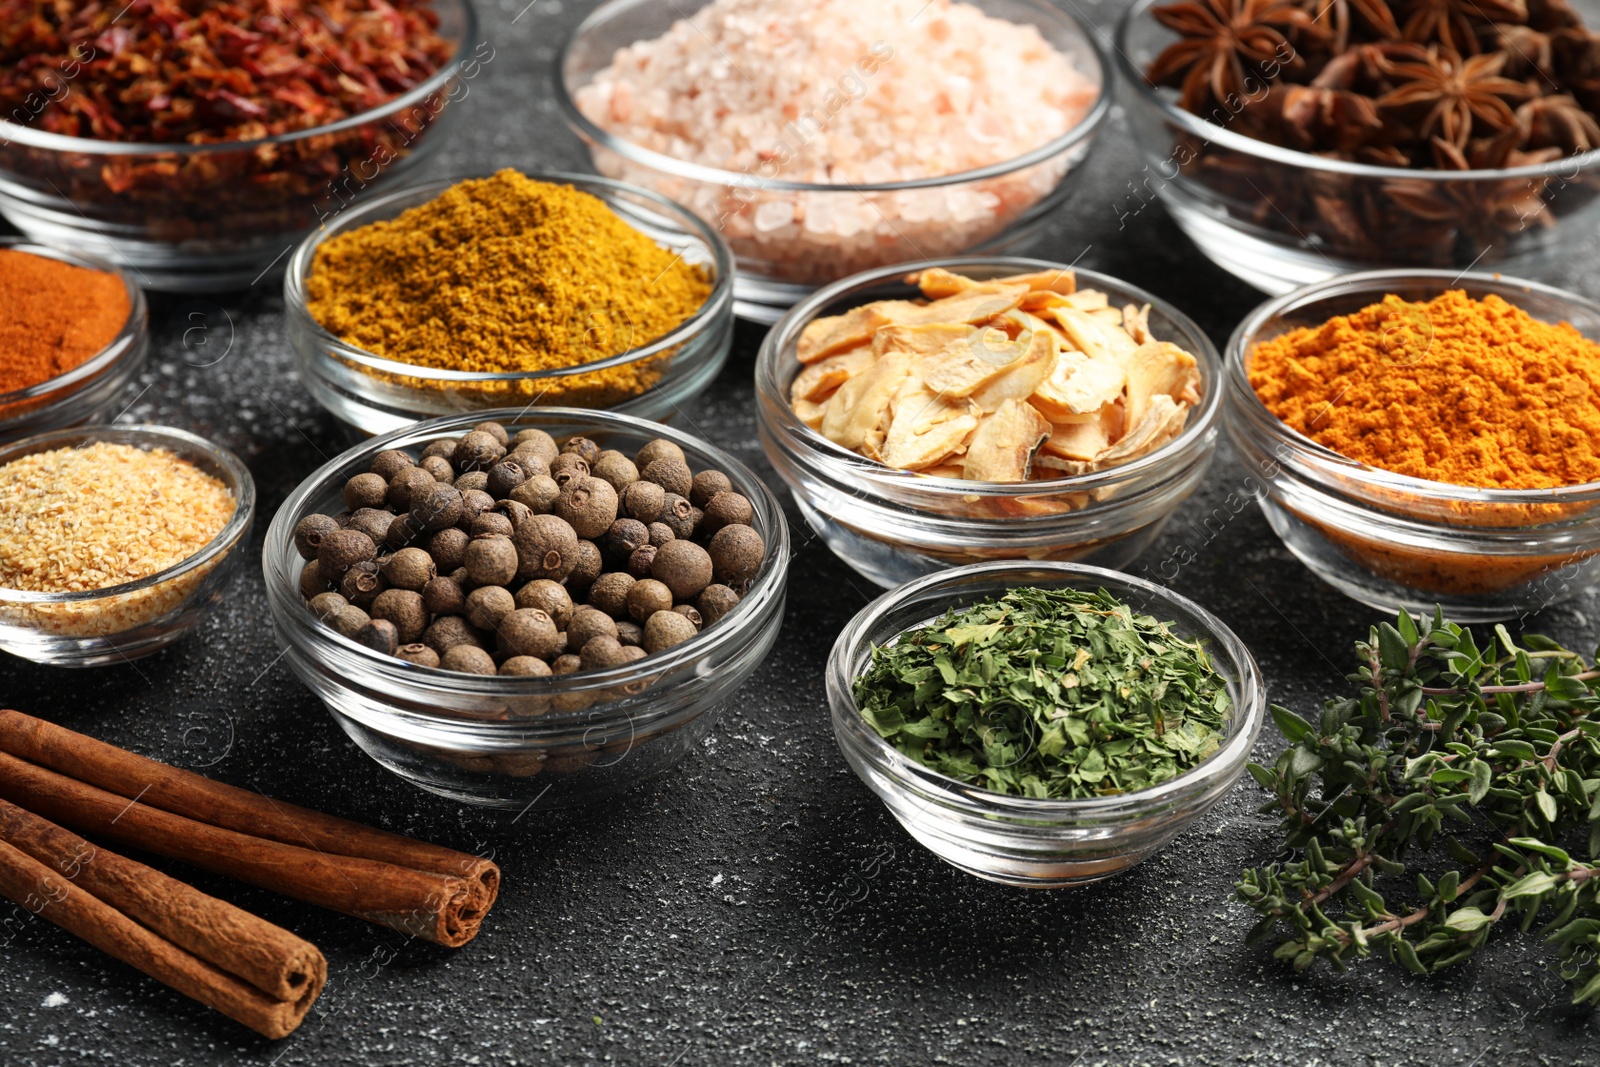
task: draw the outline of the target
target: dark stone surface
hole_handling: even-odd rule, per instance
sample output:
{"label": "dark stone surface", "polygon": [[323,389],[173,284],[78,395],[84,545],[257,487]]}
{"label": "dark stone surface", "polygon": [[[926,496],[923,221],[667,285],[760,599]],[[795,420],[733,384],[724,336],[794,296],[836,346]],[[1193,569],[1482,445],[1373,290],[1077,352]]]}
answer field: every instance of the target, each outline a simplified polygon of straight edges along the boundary
{"label": "dark stone surface", "polygon": [[[1242,940],[1249,914],[1229,898],[1237,870],[1270,859],[1275,829],[1247,780],[1196,829],[1132,873],[1078,891],[1028,892],[991,885],[947,867],[912,842],[848,770],[831,739],[821,677],[833,636],[875,592],[823,549],[793,514],[799,548],[781,644],[702,745],[676,772],[596,810],[504,817],[459,807],[409,787],[364,757],[275,657],[257,556],[265,523],[297,481],[349,442],[301,388],[289,366],[276,285],[198,302],[158,297],[152,310],[160,344],[124,419],[187,426],[240,452],[262,490],[253,552],[222,608],[189,640],[137,664],[76,673],[0,662],[0,700],[143,753],[318,808],[471,850],[493,849],[506,887],[480,938],[454,953],[201,873],[195,883],[310,938],[329,955],[331,985],[300,1032],[270,1044],[36,919],[6,928],[0,976],[0,1064],[58,1064],[734,1063],[1395,1064],[1589,1063],[1599,1030],[1588,1011],[1574,1011],[1542,945],[1509,932],[1467,967],[1420,981],[1381,961],[1297,977]],[[1372,614],[1317,582],[1281,547],[1254,507],[1209,528],[1200,525],[1245,478],[1225,454],[1205,489],[1183,507],[1136,571],[1188,546],[1197,557],[1170,583],[1228,622],[1255,651],[1276,700],[1305,711],[1338,686]],[[1195,317],[1219,344],[1260,296],[1204,261],[1157,206],[1123,221],[1135,155],[1114,115],[1076,193],[1055,221],[1038,254],[1110,272],[1158,292]],[[580,167],[584,159],[556,117],[544,81],[556,41],[581,12],[556,0],[493,0],[484,14],[495,57],[468,103],[474,111],[436,170]],[[755,441],[749,371],[761,329],[741,326],[737,354],[718,383],[681,420],[770,475]],[[1581,647],[1592,646],[1599,613],[1589,596],[1547,613],[1539,627]],[[1600,278],[1576,268],[1564,283],[1600,293]],[[1107,27],[1119,4],[1106,0],[1083,9]],[[1269,725],[1257,755],[1268,759],[1283,743]]]}

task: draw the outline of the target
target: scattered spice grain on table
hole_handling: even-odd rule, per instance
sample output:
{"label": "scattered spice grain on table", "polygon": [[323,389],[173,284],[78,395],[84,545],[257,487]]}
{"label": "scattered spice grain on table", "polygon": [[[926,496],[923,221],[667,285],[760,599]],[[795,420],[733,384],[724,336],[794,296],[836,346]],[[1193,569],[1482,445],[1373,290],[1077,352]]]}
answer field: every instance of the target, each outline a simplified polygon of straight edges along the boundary
{"label": "scattered spice grain on table", "polygon": [[[536,181],[509,169],[490,177],[458,183],[431,202],[330,239],[318,249],[308,287],[310,313],[322,326],[349,344],[393,361],[438,369],[487,373],[532,372],[571,368],[639,348],[671,332],[698,311],[712,292],[705,272],[628,224],[600,199],[572,187]],[[664,365],[654,359],[584,375],[575,382],[559,378],[526,383],[546,403],[576,402],[600,407],[648,391],[659,379]]]}
{"label": "scattered spice grain on table", "polygon": [[128,319],[131,304],[123,281],[113,274],[14,249],[0,249],[0,394],[20,391],[71,371],[100,352],[115,339]]}
{"label": "scattered spice grain on table", "polygon": [[234,513],[236,501],[225,484],[168,451],[100,441],[82,448],[66,448],[25,455],[0,467],[0,588],[42,592],[72,592],[104,588],[145,578],[194,556],[222,530]]}
{"label": "scattered spice grain on table", "polygon": [[1268,409],[1296,431],[1349,458],[1380,469],[1422,479],[1490,489],[1549,489],[1600,481],[1600,345],[1566,323],[1545,323],[1495,295],[1477,300],[1453,290],[1422,304],[1391,296],[1354,314],[1294,331],[1256,346],[1248,368],[1251,385]]}

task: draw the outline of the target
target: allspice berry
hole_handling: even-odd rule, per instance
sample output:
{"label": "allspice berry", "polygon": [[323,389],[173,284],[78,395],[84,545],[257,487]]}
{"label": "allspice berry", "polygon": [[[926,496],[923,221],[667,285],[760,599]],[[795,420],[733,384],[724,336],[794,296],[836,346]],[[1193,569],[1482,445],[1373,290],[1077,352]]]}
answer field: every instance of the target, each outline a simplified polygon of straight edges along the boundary
{"label": "allspice berry", "polygon": [[386,485],[401,471],[414,465],[410,456],[405,451],[389,449],[380,452],[373,459],[369,467],[370,472],[382,478]]}
{"label": "allspice berry", "polygon": [[419,643],[413,643],[400,646],[393,654],[398,658],[414,665],[431,668],[437,668],[440,663],[440,657],[434,650],[425,644]]}
{"label": "allspice berry", "polygon": [[509,538],[514,531],[514,522],[502,512],[494,511],[485,511],[475,517],[467,528],[470,535],[474,538],[493,535]]}
{"label": "allspice berry", "polygon": [[383,506],[387,495],[388,487],[387,480],[373,473],[356,474],[345,483],[342,494],[345,507],[352,511],[362,508],[378,508]]}
{"label": "allspice berry", "polygon": [[432,579],[420,590],[424,606],[432,615],[456,615],[464,612],[466,595],[461,585],[449,577],[442,576]]}
{"label": "allspice berry", "polygon": [[340,529],[336,520],[329,516],[321,514],[310,514],[300,520],[294,530],[293,537],[296,549],[303,559],[311,560],[317,558],[321,543],[324,537]]}
{"label": "allspice berry", "polygon": [[607,481],[619,494],[639,479],[639,471],[633,462],[620,451],[607,450],[601,452],[591,463],[591,476]]}
{"label": "allspice berry", "polygon": [[462,518],[457,524],[470,524],[471,520],[495,507],[496,498],[486,491],[477,489],[462,489],[463,511]]}
{"label": "allspice berry", "polygon": [[599,444],[589,438],[581,436],[572,436],[561,445],[560,454],[575,454],[581,457],[588,463],[592,463],[601,452]]}
{"label": "allspice berry", "polygon": [[464,565],[465,551],[470,539],[468,533],[456,528],[450,528],[435,532],[427,542],[427,550],[432,557],[440,574],[447,574]]}
{"label": "allspice berry", "polygon": [[358,632],[370,621],[370,616],[363,609],[353,606],[348,606],[331,614],[325,621],[329,627],[342,635],[353,639]]}
{"label": "allspice berry", "polygon": [[551,662],[552,671],[554,675],[564,675],[578,672],[581,668],[581,660],[577,654],[563,654]]}
{"label": "allspice berry", "polygon": [[351,604],[367,609],[376,596],[387,587],[387,583],[381,576],[378,563],[374,560],[366,560],[356,563],[347,569],[338,582],[338,590]]}
{"label": "allspice berry", "polygon": [[547,578],[559,581],[566,579],[577,565],[579,553],[577,534],[565,520],[553,515],[535,515],[517,525],[511,538],[519,558],[518,577],[522,579]]}
{"label": "allspice berry", "polygon": [[473,626],[486,631],[493,630],[503,617],[516,610],[513,593],[501,586],[482,586],[471,591],[466,598],[466,617]]}
{"label": "allspice berry", "polygon": [[371,619],[353,635],[353,639],[366,647],[385,655],[391,655],[398,649],[397,629],[393,624],[382,619]]}
{"label": "allspice berry", "polygon": [[419,548],[402,548],[387,559],[381,569],[382,575],[390,586],[400,589],[418,591],[437,576],[436,564],[431,555]]}
{"label": "allspice berry", "polygon": [[753,507],[746,497],[738,493],[725,491],[714,496],[704,508],[700,531],[702,535],[712,535],[728,525],[750,525],[754,517]]}
{"label": "allspice berry", "polygon": [[485,491],[487,484],[487,472],[482,470],[471,470],[459,475],[453,482],[454,487],[463,493],[471,491]]}
{"label": "allspice berry", "polygon": [[319,619],[324,619],[348,605],[348,601],[340,594],[333,592],[321,592],[310,599],[308,607]]}
{"label": "allspice berry", "polygon": [[740,600],[739,595],[730,587],[720,584],[713,584],[706,587],[696,599],[695,603],[706,626],[713,625],[736,606]]}
{"label": "allspice berry", "polygon": [[386,497],[387,504],[398,512],[411,510],[413,493],[427,492],[440,484],[431,473],[420,467],[409,467],[399,472],[390,480]]}
{"label": "allspice berry", "polygon": [[529,428],[518,432],[511,440],[510,447],[513,451],[520,451],[539,456],[545,467],[559,454],[559,449],[554,440],[547,432],[536,428]]}
{"label": "allspice berry", "polygon": [[602,538],[600,544],[604,553],[612,559],[625,560],[638,548],[649,543],[649,533],[646,524],[633,519],[621,518],[613,522]]}
{"label": "allspice berry", "polygon": [[498,672],[502,676],[537,677],[549,677],[553,672],[547,661],[531,656],[513,656],[501,663]]}
{"label": "allspice berry", "polygon": [[711,556],[705,549],[691,541],[678,539],[661,546],[657,550],[650,576],[666,585],[671,591],[675,600],[688,600],[699,594],[713,579],[713,565]]}
{"label": "allspice berry", "polygon": [[626,647],[640,645],[643,637],[643,629],[641,625],[630,619],[617,620],[617,640]]}
{"label": "allspice berry", "polygon": [[453,483],[456,477],[456,472],[449,461],[439,456],[428,456],[420,460],[417,466],[426,471],[433,477],[436,482],[447,484]]}
{"label": "allspice berry", "polygon": [[625,565],[626,572],[635,579],[641,579],[649,577],[657,554],[657,546],[650,544],[646,544],[635,550],[628,558]]}
{"label": "allspice berry", "polygon": [[518,553],[509,536],[494,534],[487,534],[473,538],[468,544],[463,561],[469,578],[474,584],[484,586],[506,586],[516,578],[519,565]]}
{"label": "allspice berry", "polygon": [[393,551],[418,543],[425,533],[411,518],[409,512],[392,516],[384,538],[384,544]]}
{"label": "allspice berry", "polygon": [[466,619],[458,615],[448,615],[435,618],[425,631],[421,642],[435,651],[442,658],[449,649],[465,644],[481,648],[483,643],[481,636],[471,626]]}
{"label": "allspice berry", "polygon": [[645,579],[636,582],[629,590],[626,599],[628,614],[636,621],[643,623],[657,612],[669,612],[673,602],[671,590],[663,583],[655,579]]}
{"label": "allspice berry", "polygon": [[696,511],[685,497],[670,492],[665,495],[662,511],[658,521],[670,528],[676,539],[686,539],[691,537],[695,531]]}
{"label": "allspice berry", "polygon": [[496,629],[500,650],[512,656],[531,656],[546,660],[554,658],[564,650],[566,641],[552,618],[541,609],[515,609],[502,617]]}
{"label": "allspice berry", "polygon": [[732,482],[725,473],[714,469],[706,469],[695,474],[692,480],[691,490],[688,495],[692,505],[704,509],[707,505],[718,493],[733,491]]}
{"label": "allspice berry", "polygon": [[496,499],[508,496],[510,492],[528,478],[530,472],[513,457],[509,456],[492,466],[488,472],[486,491]]}
{"label": "allspice berry", "polygon": [[473,431],[487,433],[494,438],[502,448],[509,447],[509,436],[504,426],[497,422],[490,420],[475,424]]}
{"label": "allspice berry", "polygon": [[514,598],[517,609],[538,609],[549,615],[559,629],[566,629],[574,611],[574,604],[567,589],[559,583],[548,579],[538,579],[527,583],[516,591]]}
{"label": "allspice berry", "polygon": [[454,467],[459,471],[488,470],[506,454],[506,447],[492,434],[477,429],[463,435],[457,442],[453,460]]}
{"label": "allspice berry", "polygon": [[699,611],[693,606],[689,604],[680,604],[673,607],[672,611],[691,621],[697,632],[703,628],[703,619]]}
{"label": "allspice berry", "polygon": [[360,531],[367,534],[375,544],[386,543],[388,533],[393,517],[391,512],[374,508],[361,508],[350,515],[341,524],[344,529]]}
{"label": "allspice berry", "polygon": [[644,648],[639,645],[624,645],[624,654],[629,662],[635,662],[646,657],[648,654]]}
{"label": "allspice berry", "polygon": [[647,653],[657,653],[692,639],[698,632],[690,620],[670,610],[662,610],[654,613],[645,621],[642,646]]}
{"label": "allspice berry", "polygon": [[627,596],[635,582],[635,578],[627,573],[619,572],[609,572],[600,576],[589,588],[587,600],[590,605],[613,618],[621,618],[627,615]]}
{"label": "allspice berry", "polygon": [[619,501],[619,510],[622,515],[650,524],[658,519],[663,506],[666,491],[652,482],[636,481],[622,491]]}
{"label": "allspice berry", "polygon": [[495,675],[496,666],[492,657],[483,649],[465,644],[459,644],[449,649],[440,657],[440,667],[445,670],[482,675]]}
{"label": "allspice berry", "polygon": [[580,661],[583,670],[600,670],[622,666],[630,662],[620,643],[616,638],[604,635],[597,635],[584,644],[580,653]]}
{"label": "allspice berry", "polygon": [[571,480],[590,477],[591,471],[585,459],[574,453],[564,453],[555,457],[550,466],[550,476],[558,485],[563,487]]}
{"label": "allspice berry", "polygon": [[531,476],[512,490],[507,499],[522,504],[537,514],[549,513],[561,489],[549,475],[536,474]]}
{"label": "allspice berry", "polygon": [[587,476],[568,481],[562,488],[552,508],[552,513],[566,520],[581,538],[593,540],[604,535],[616,519],[618,503],[615,491],[608,482]]}
{"label": "allspice berry", "polygon": [[341,576],[356,563],[372,560],[376,554],[376,545],[370,536],[360,531],[348,529],[330,531],[321,538],[316,557],[323,576],[335,578]]}
{"label": "allspice berry", "polygon": [[600,636],[615,638],[617,633],[616,623],[607,613],[586,605],[576,609],[566,631],[568,652],[580,652],[590,640]]}
{"label": "allspice berry", "polygon": [[448,462],[453,462],[457,441],[451,438],[441,438],[431,442],[423,449],[420,459],[425,459],[436,456],[442,458]]}
{"label": "allspice berry", "polygon": [[603,572],[603,559],[600,550],[592,541],[580,540],[578,544],[578,560],[573,569],[566,579],[566,585],[574,594],[580,596],[586,594],[591,585]]}
{"label": "allspice berry", "polygon": [[692,489],[692,474],[687,463],[680,459],[659,458],[640,469],[640,479],[660,485],[666,492],[687,498]]}
{"label": "allspice berry", "polygon": [[421,593],[406,589],[389,588],[379,593],[374,600],[368,612],[375,619],[385,620],[392,624],[398,633],[398,644],[410,644],[420,640],[430,621],[430,612],[426,609]]}
{"label": "allspice berry", "polygon": [[634,461],[641,471],[651,463],[659,459],[669,459],[681,462],[686,462],[686,458],[681,448],[675,444],[664,439],[658,438],[652,440],[642,447],[634,457]]}
{"label": "allspice berry", "polygon": [[671,526],[659,521],[650,523],[647,528],[649,536],[649,544],[658,547],[677,538]]}
{"label": "allspice berry", "polygon": [[462,491],[450,485],[437,484],[429,491],[412,493],[411,517],[427,531],[433,532],[455,525],[462,517],[464,510]]}
{"label": "allspice berry", "polygon": [[308,600],[324,592],[328,591],[330,584],[324,576],[317,560],[311,559],[305,564],[300,573],[298,585],[301,595]]}
{"label": "allspice berry", "polygon": [[740,585],[754,578],[760,571],[765,555],[764,541],[756,531],[748,525],[736,524],[723,527],[713,536],[709,544],[715,579],[723,584]]}

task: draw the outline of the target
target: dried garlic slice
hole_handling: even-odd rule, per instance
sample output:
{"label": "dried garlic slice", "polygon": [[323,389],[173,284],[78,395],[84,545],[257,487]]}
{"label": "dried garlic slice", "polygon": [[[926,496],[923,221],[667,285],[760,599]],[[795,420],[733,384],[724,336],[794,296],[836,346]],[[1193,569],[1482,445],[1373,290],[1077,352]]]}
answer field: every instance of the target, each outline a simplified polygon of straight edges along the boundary
{"label": "dried garlic slice", "polygon": [[970,394],[972,400],[985,412],[994,412],[1005,402],[1011,400],[1027,400],[1051,373],[1056,364],[1060,340],[1059,335],[1049,329],[1028,335],[1026,354],[1007,365]]}
{"label": "dried garlic slice", "polygon": [[848,449],[859,450],[866,443],[870,434],[881,429],[886,422],[889,403],[911,368],[911,357],[904,353],[887,353],[862,372],[845,382],[826,403],[820,432],[830,440]]}
{"label": "dried garlic slice", "polygon": [[914,374],[905,378],[890,405],[891,419],[883,447],[882,461],[892,467],[915,470],[933,466],[964,450],[968,438],[978,425],[975,408],[970,401],[947,399],[930,390]]}
{"label": "dried garlic slice", "polygon": [[909,312],[922,310],[926,306],[909,301],[892,300],[871,303],[851,310],[841,315],[816,319],[805,327],[797,343],[797,356],[800,362],[809,364],[868,342],[877,330],[901,320]]}
{"label": "dried garlic slice", "polygon": [[1093,358],[1109,358],[1121,363],[1139,346],[1121,328],[1102,321],[1090,313],[1073,308],[1060,307],[1051,309],[1051,313],[1061,325],[1070,344]]}
{"label": "dried garlic slice", "polygon": [[1012,483],[1026,481],[1030,475],[1033,455],[1049,437],[1053,428],[1031,405],[1019,399],[1008,399],[994,412],[981,420],[968,447],[963,466],[967,478],[978,481]]}
{"label": "dried garlic slice", "polygon": [[791,398],[823,402],[850,378],[860,373],[874,362],[873,348],[869,345],[864,345],[829,357],[807,366],[796,378],[791,387]]}
{"label": "dried garlic slice", "polygon": [[1128,378],[1121,365],[1111,358],[1092,358],[1083,352],[1071,351],[1060,353],[1050,374],[1039,386],[1030,399],[1046,418],[1056,423],[1079,421],[1096,417],[1104,407],[1122,398]]}
{"label": "dried garlic slice", "polygon": [[940,350],[921,356],[916,363],[917,372],[933,392],[959,398],[969,396],[984,384],[1027,356],[1030,350],[1027,343],[1013,341],[1000,330],[969,331],[966,336]]}
{"label": "dried garlic slice", "polygon": [[940,323],[914,326],[893,325],[880,328],[872,337],[872,352],[880,356],[889,351],[902,351],[917,356],[938,352],[948,346],[965,340],[974,333],[975,327],[967,324]]}
{"label": "dried garlic slice", "polygon": [[1152,342],[1141,346],[1134,351],[1127,364],[1127,417],[1130,426],[1137,427],[1156,395],[1165,395],[1175,400],[1180,399],[1192,383],[1198,384],[1197,362],[1191,354],[1168,342]]}
{"label": "dried garlic slice", "polygon": [[1187,416],[1187,408],[1164,394],[1156,394],[1140,419],[1129,423],[1129,431],[1113,446],[1098,457],[1098,465],[1104,467],[1124,462],[1158,448],[1180,432]]}

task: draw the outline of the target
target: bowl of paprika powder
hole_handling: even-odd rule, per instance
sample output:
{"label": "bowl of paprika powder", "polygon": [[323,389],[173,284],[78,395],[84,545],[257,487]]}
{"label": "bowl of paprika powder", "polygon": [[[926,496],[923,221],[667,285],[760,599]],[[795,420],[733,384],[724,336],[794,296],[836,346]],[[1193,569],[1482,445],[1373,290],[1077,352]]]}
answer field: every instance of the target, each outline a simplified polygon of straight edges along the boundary
{"label": "bowl of paprika powder", "polygon": [[1238,327],[1227,352],[1229,430],[1242,459],[1262,475],[1259,503],[1277,535],[1318,577],[1366,605],[1392,612],[1401,607],[1475,622],[1520,617],[1600,585],[1600,355],[1600,304],[1552,287],[1493,274],[1444,271],[1376,271],[1332,279],[1263,304]]}
{"label": "bowl of paprika powder", "polygon": [[75,426],[97,420],[107,414],[148,357],[148,308],[139,286],[110,263],[93,256],[65,252],[17,238],[0,238],[0,443],[47,430]]}

